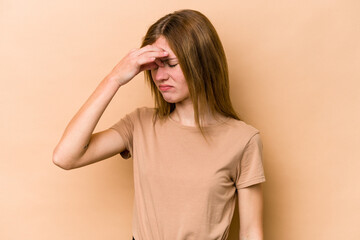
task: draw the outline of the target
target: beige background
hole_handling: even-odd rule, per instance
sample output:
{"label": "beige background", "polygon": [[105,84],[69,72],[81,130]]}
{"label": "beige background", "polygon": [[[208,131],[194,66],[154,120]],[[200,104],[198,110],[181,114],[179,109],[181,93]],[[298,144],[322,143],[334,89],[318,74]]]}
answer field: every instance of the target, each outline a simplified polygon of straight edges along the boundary
{"label": "beige background", "polygon": [[[67,123],[103,78],[130,49],[138,46],[147,28],[160,17],[177,9],[190,8],[199,10],[209,17],[217,29],[225,48],[230,68],[232,101],[243,120],[259,129],[263,139],[265,168],[267,181],[264,185],[264,216],[265,240],[300,240],[305,239],[328,240],[342,239],[353,240],[360,239],[360,190],[359,186],[360,154],[360,82],[360,4],[359,0],[251,1],[187,1],[153,1],[35,0],[30,1],[0,0],[0,76],[1,80],[0,109],[1,113],[0,210],[0,240],[67,240],[130,239],[133,192],[132,171],[132,160],[123,160],[118,156],[96,164],[70,171],[65,171],[55,166],[51,160],[52,152]],[[121,88],[99,122],[96,131],[106,129],[126,113],[139,106],[153,106],[149,89],[140,75],[130,83]],[[234,215],[230,240],[238,239],[238,215]]]}

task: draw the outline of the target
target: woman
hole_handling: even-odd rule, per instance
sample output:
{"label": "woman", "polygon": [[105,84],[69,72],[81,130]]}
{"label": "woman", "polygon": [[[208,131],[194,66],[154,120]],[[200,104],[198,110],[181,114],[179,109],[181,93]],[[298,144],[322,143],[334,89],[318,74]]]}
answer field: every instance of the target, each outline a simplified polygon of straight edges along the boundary
{"label": "woman", "polygon": [[[240,239],[255,240],[263,240],[262,221],[262,192],[260,183],[265,181],[261,155],[262,146],[258,130],[240,120],[233,109],[229,97],[229,85],[227,64],[223,48],[215,29],[207,18],[196,10],[182,10],[166,15],[151,26],[144,38],[141,48],[130,51],[102,81],[93,93],[69,123],[59,143],[54,151],[53,160],[55,164],[65,169],[73,169],[97,162],[119,153],[125,158],[133,157],[135,195],[133,218],[133,238],[139,240],[226,239],[234,211],[236,195],[238,196],[240,223]],[[93,134],[94,129],[104,111],[119,88],[123,86],[141,72],[145,70],[145,77],[149,81],[155,101],[155,108],[139,108],[124,117],[107,130]]]}

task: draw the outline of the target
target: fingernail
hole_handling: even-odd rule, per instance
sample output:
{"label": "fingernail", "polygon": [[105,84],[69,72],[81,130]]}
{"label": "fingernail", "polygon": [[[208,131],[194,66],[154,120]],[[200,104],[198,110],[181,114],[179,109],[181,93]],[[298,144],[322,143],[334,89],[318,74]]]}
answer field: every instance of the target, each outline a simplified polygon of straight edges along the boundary
{"label": "fingernail", "polygon": [[165,51],[164,50],[163,54],[166,55],[169,53]]}

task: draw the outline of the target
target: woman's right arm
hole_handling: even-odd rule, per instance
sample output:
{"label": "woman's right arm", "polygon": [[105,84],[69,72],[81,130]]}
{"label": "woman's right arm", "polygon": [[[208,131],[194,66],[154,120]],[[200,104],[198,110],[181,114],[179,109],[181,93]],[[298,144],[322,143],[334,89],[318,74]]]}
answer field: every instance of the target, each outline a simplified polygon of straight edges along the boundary
{"label": "woman's right arm", "polygon": [[91,164],[110,157],[124,150],[125,146],[124,142],[120,135],[112,129],[108,129],[102,132],[94,133],[93,132],[100,118],[108,105],[120,87],[128,82],[141,71],[153,69],[162,64],[158,59],[168,56],[164,50],[149,45],[140,49],[135,49],[129,52],[100,83],[95,90],[71,120],[67,126],[59,142],[53,152],[53,162],[58,166],[67,170],[76,168]]}

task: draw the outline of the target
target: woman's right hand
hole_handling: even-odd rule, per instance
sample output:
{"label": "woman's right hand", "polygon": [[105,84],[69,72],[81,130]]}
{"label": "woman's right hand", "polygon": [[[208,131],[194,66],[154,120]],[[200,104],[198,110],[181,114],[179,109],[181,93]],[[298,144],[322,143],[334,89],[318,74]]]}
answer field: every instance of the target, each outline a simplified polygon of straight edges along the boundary
{"label": "woman's right hand", "polygon": [[113,69],[108,75],[107,77],[114,80],[121,86],[127,83],[139,73],[144,70],[150,70],[158,67],[163,65],[160,59],[168,56],[168,53],[164,50],[160,48],[150,45],[144,47],[139,49],[134,49],[129,52]]}

